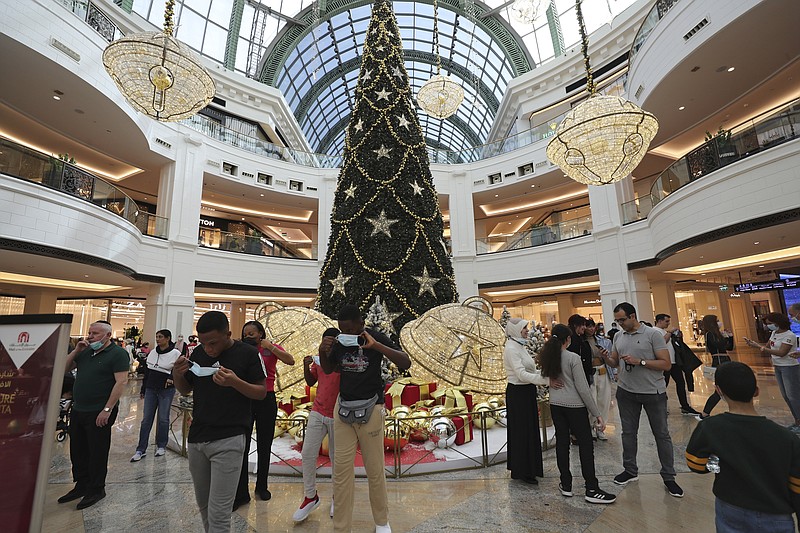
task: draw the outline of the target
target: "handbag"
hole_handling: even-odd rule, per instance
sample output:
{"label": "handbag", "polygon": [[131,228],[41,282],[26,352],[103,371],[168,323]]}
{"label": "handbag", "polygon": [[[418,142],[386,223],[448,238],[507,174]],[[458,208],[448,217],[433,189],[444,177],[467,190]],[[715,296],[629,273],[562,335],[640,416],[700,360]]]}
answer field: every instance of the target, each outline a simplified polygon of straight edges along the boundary
{"label": "handbag", "polygon": [[347,424],[364,424],[368,422],[371,416],[373,410],[378,400],[377,394],[371,398],[366,400],[357,400],[347,401],[339,397],[339,403],[338,414],[341,421]]}

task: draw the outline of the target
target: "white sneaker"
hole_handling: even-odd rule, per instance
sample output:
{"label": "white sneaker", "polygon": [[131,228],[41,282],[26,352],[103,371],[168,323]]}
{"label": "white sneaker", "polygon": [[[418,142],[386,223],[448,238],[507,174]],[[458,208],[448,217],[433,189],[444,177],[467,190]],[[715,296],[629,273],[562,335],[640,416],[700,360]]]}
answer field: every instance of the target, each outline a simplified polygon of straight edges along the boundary
{"label": "white sneaker", "polygon": [[319,495],[315,495],[313,499],[305,498],[301,505],[295,512],[292,517],[295,522],[300,522],[306,519],[312,511],[319,507],[320,503]]}
{"label": "white sneaker", "polygon": [[596,433],[597,438],[602,441],[604,441],[608,440],[608,439],[604,432],[599,430]]}
{"label": "white sneaker", "polygon": [[385,525],[376,525],[375,533],[391,533],[391,528],[388,523]]}
{"label": "white sneaker", "polygon": [[157,457],[164,456],[166,452],[165,448],[157,448],[155,455]]}
{"label": "white sneaker", "polygon": [[131,457],[130,462],[137,462],[141,460],[146,454],[146,451],[145,453],[138,451],[136,451],[134,455]]}
{"label": "white sneaker", "polygon": [[334,502],[332,498],[330,508],[330,517],[333,518],[334,516]]}

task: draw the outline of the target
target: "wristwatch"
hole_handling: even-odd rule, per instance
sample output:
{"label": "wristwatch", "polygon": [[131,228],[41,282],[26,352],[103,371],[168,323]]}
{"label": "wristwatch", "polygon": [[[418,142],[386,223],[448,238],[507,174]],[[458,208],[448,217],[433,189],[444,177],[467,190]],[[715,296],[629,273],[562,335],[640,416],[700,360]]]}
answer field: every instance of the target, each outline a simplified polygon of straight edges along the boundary
{"label": "wristwatch", "polygon": [[104,407],[103,410],[103,412],[110,412],[111,410],[112,409],[108,407]]}
{"label": "wristwatch", "polygon": [[643,366],[646,366],[646,360],[642,359],[640,363],[642,367]]}

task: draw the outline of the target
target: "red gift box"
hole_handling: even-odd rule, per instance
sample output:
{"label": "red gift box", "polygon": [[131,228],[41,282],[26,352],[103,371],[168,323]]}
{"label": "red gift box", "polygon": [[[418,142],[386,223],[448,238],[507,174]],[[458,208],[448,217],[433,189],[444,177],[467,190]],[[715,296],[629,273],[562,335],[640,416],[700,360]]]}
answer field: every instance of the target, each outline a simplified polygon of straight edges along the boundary
{"label": "red gift box", "polygon": [[473,398],[471,393],[467,392],[468,389],[461,387],[452,387],[452,386],[436,390],[432,395],[438,404],[443,405],[448,409],[462,409],[467,412],[473,412]]}
{"label": "red gift box", "polygon": [[473,423],[470,415],[463,414],[465,415],[461,415],[449,416],[454,423],[457,429],[455,443],[457,445],[462,445],[473,440]]}
{"label": "red gift box", "polygon": [[414,378],[402,378],[391,384],[386,384],[385,391],[385,407],[390,410],[399,405],[412,406],[418,402],[431,399],[434,392],[437,388],[437,383],[430,383],[420,379]]}
{"label": "red gift box", "polygon": [[294,410],[299,408],[300,406],[309,402],[308,396],[294,391],[283,391],[276,393],[276,397],[278,404],[278,408],[284,411],[287,415],[291,414]]}

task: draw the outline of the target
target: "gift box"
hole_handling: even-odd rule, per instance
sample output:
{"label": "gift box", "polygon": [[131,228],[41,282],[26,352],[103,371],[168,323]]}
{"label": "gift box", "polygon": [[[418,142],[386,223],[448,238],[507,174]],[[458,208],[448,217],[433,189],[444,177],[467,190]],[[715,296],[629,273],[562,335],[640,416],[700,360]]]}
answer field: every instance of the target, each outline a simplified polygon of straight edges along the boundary
{"label": "gift box", "polygon": [[463,410],[459,408],[455,408],[457,409],[445,411],[445,415],[452,420],[456,427],[456,434],[455,445],[462,445],[473,440],[473,424],[471,416],[468,414],[457,414]]}
{"label": "gift box", "polygon": [[307,384],[305,387],[305,394],[308,398],[308,401],[313,403],[315,401],[317,390],[317,386],[315,385],[311,387],[310,388]]}
{"label": "gift box", "polygon": [[432,394],[437,390],[437,383],[430,383],[424,380],[416,378],[402,378],[390,384],[386,384],[385,391],[385,407],[390,410],[399,405],[412,406],[419,402],[432,399]]}
{"label": "gift box", "polygon": [[285,413],[290,414],[297,409],[303,404],[308,403],[308,396],[307,396],[296,391],[283,391],[276,393],[276,397],[278,404],[278,408],[284,411]]}
{"label": "gift box", "polygon": [[442,405],[447,409],[452,409],[456,408],[465,410],[467,412],[473,412],[473,398],[466,388],[452,386],[436,390],[432,395],[438,404]]}

